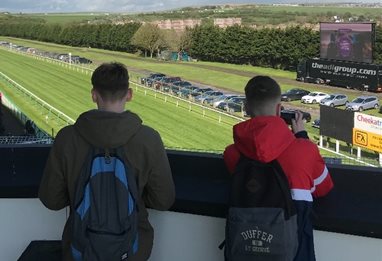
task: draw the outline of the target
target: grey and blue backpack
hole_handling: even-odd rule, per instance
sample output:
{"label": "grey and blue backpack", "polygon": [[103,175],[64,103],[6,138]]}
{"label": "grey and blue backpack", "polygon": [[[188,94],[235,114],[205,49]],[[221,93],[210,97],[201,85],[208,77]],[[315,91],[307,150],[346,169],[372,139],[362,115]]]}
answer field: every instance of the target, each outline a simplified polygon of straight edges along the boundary
{"label": "grey and blue backpack", "polygon": [[115,149],[101,149],[91,148],[87,159],[83,166],[82,172],[78,179],[76,188],[72,218],[72,237],[71,248],[74,261],[117,261],[128,260],[138,251],[138,210],[137,206],[138,194],[138,187],[132,166],[128,162],[125,156],[124,149],[122,147]]}
{"label": "grey and blue backpack", "polygon": [[231,200],[226,223],[225,249],[225,261],[292,261],[296,254],[298,246],[298,238],[296,209],[293,203],[289,187],[288,181],[280,165],[275,161],[266,164],[258,161],[241,156],[232,179]]}

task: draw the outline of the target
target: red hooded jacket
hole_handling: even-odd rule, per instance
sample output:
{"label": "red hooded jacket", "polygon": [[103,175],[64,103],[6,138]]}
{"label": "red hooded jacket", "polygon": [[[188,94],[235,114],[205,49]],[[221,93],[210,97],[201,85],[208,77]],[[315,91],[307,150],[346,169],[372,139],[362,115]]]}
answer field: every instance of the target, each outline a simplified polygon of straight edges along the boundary
{"label": "red hooded jacket", "polygon": [[288,179],[292,197],[295,203],[298,217],[299,235],[299,249],[294,261],[314,261],[313,232],[311,216],[313,197],[325,196],[332,189],[333,185],[330,175],[324,161],[320,155],[317,146],[307,139],[300,138],[296,138],[286,124],[280,117],[272,116],[260,116],[240,123],[233,127],[234,144],[227,147],[224,153],[224,159],[229,171],[233,173],[241,155],[267,163],[273,160],[277,160]]}

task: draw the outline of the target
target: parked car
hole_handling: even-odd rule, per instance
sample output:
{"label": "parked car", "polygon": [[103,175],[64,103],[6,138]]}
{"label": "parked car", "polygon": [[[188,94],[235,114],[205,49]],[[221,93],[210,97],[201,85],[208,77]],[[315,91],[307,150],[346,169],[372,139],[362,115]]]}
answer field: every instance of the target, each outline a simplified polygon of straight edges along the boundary
{"label": "parked car", "polygon": [[164,88],[164,87],[168,87],[172,85],[175,82],[181,81],[181,78],[179,77],[165,77],[158,81],[155,81],[154,86],[158,91],[160,89],[164,91],[169,91],[169,88],[165,89]]}
{"label": "parked car", "polygon": [[288,101],[299,100],[304,96],[309,94],[310,92],[306,90],[302,89],[294,88],[295,89],[291,89],[281,95],[281,100],[284,101]]}
{"label": "parked car", "polygon": [[182,89],[178,92],[178,96],[180,96],[180,97],[188,99],[189,98],[191,93],[192,93],[192,90],[184,88]]}
{"label": "parked car", "polygon": [[179,82],[174,82],[173,85],[178,86],[181,88],[188,88],[192,86],[192,84],[190,82],[186,81],[177,81]]}
{"label": "parked car", "polygon": [[312,104],[318,103],[322,100],[329,97],[329,95],[325,93],[321,92],[312,92],[302,97],[301,100],[302,103],[314,103]]}
{"label": "parked car", "polygon": [[219,109],[227,111],[227,103],[229,102],[222,102],[216,107]]}
{"label": "parked car", "polygon": [[208,87],[204,88],[200,88],[199,90],[201,93],[205,93],[209,91],[213,91],[213,89]]}
{"label": "parked car", "polygon": [[142,84],[147,85],[147,81],[150,80],[151,80],[158,77],[163,77],[167,76],[165,74],[157,73],[151,73],[150,75],[146,77],[142,77],[140,81],[141,83]]}
{"label": "parked car", "polygon": [[226,109],[227,111],[232,113],[235,112],[239,112],[243,111],[244,107],[244,105],[245,97],[235,97],[237,98],[232,98],[228,103],[227,101]]}
{"label": "parked car", "polygon": [[357,111],[362,111],[367,109],[371,109],[373,108],[378,109],[379,107],[379,102],[377,97],[375,96],[362,96],[358,97],[351,102],[346,105],[346,109],[348,110]]}
{"label": "parked car", "polygon": [[219,96],[215,98],[212,102],[212,106],[215,107],[216,107],[222,102],[230,101],[232,98],[237,97],[239,96],[235,94],[224,94],[226,95]]}
{"label": "parked car", "polygon": [[193,92],[199,92],[201,88],[193,85],[188,88],[188,89]]}
{"label": "parked car", "polygon": [[218,96],[223,95],[223,93],[219,91],[215,91],[211,90],[213,91],[208,91],[199,96],[198,95],[195,99],[196,102],[204,103],[205,99],[211,99],[211,98],[213,99],[217,97]]}
{"label": "parked car", "polygon": [[312,127],[316,128],[320,128],[320,119],[317,119],[312,122]]}
{"label": "parked car", "polygon": [[153,86],[156,81],[160,81],[162,79],[166,77],[167,76],[157,75],[155,76],[146,78],[145,82],[145,86],[146,85],[150,87],[154,87]]}
{"label": "parked car", "polygon": [[342,94],[333,94],[329,96],[329,97],[322,100],[321,100],[320,104],[323,105],[330,106],[332,107],[346,105],[348,102],[348,98],[346,95]]}

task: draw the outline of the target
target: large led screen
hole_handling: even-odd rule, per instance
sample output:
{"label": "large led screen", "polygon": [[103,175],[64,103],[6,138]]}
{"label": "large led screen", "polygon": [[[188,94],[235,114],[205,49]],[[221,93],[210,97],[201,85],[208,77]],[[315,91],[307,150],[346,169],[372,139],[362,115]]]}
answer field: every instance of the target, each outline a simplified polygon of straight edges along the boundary
{"label": "large led screen", "polygon": [[372,63],[373,56],[374,36],[374,24],[370,23],[320,23],[320,40],[321,38],[320,56],[322,59],[339,60],[368,63]]}

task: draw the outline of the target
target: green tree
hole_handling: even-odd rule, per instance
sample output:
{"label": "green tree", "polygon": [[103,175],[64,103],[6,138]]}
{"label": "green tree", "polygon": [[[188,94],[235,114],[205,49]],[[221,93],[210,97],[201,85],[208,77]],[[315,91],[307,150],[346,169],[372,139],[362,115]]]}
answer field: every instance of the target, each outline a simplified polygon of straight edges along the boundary
{"label": "green tree", "polygon": [[153,57],[154,51],[156,51],[162,43],[161,35],[158,26],[150,24],[148,24],[148,23],[143,25],[137,30],[132,39],[132,43],[141,49],[145,52],[145,56],[147,56],[147,51],[149,51],[151,59]]}

